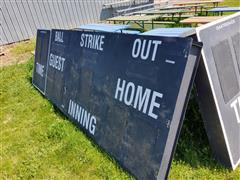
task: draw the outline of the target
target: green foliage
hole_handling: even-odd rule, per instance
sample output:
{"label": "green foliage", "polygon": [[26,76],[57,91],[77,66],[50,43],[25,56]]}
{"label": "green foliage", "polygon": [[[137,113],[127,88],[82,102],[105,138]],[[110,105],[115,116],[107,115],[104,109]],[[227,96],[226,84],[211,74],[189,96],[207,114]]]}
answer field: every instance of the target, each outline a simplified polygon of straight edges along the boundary
{"label": "green foliage", "polygon": [[240,0],[224,0],[224,1],[220,3],[220,6],[240,6]]}

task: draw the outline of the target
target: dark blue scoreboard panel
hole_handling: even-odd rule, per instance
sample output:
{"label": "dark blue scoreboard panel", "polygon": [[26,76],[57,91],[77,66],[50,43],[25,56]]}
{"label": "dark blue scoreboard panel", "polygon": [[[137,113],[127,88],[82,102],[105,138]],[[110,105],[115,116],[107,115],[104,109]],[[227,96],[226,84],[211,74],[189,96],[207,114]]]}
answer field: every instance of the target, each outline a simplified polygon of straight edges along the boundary
{"label": "dark blue scoreboard panel", "polygon": [[35,53],[35,58],[33,74],[33,78],[32,82],[35,87],[42,93],[45,94],[46,78],[46,71],[47,65],[48,51],[50,43],[50,37],[51,31],[49,30],[38,30],[37,33],[37,37]]}
{"label": "dark blue scoreboard panel", "polygon": [[[35,66],[38,63],[44,66],[45,77],[40,80],[36,78],[38,73],[35,68],[33,74],[33,84],[39,89],[43,89],[41,81],[45,81],[44,92],[46,97],[51,101],[80,128],[86,132],[91,138],[111,155],[125,168],[139,179],[162,179],[166,178],[184,117],[189,95],[196,70],[201,49],[199,45],[193,43],[192,38],[160,37],[154,36],[134,35],[115,33],[100,33],[64,30],[51,30],[50,49],[43,52],[38,45],[36,49]],[[41,36],[38,30],[37,44],[47,36]],[[39,58],[38,53],[43,54],[48,53],[48,57]]]}
{"label": "dark blue scoreboard panel", "polygon": [[240,162],[240,54],[240,13],[238,13],[200,27],[196,29],[198,38],[199,41],[203,42],[203,48],[202,53],[203,61],[201,61],[196,79],[196,83],[197,87],[200,105],[210,143],[217,159],[224,164],[235,169]]}

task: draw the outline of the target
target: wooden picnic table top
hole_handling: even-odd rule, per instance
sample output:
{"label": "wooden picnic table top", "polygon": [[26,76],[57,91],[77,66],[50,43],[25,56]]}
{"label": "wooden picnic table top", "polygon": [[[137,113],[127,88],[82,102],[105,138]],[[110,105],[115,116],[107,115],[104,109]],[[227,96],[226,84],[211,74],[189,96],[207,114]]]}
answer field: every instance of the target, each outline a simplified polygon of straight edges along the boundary
{"label": "wooden picnic table top", "polygon": [[191,8],[204,6],[206,4],[192,4],[188,5],[181,5],[181,6],[179,5],[167,6],[168,7],[156,8],[162,10],[179,9],[182,9]]}
{"label": "wooden picnic table top", "polygon": [[188,1],[183,1],[174,3],[174,5],[183,5],[198,4],[203,4],[212,3],[216,3],[223,2],[223,0],[199,0],[193,1],[195,0],[192,0]]}
{"label": "wooden picnic table top", "polygon": [[196,17],[191,17],[180,21],[180,23],[185,24],[195,24],[193,23],[201,24],[205,24],[219,19],[225,17],[223,16],[200,16]]}
{"label": "wooden picnic table top", "polygon": [[136,15],[134,16],[121,16],[113,17],[106,20],[109,21],[147,21],[154,20],[160,17],[159,15],[152,15],[142,16]]}

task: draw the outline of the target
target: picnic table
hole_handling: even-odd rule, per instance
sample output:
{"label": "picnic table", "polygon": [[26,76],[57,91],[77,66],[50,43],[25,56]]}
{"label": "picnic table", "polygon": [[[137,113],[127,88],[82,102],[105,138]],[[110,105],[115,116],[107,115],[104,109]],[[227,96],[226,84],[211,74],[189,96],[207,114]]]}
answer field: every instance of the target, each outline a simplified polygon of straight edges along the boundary
{"label": "picnic table", "polygon": [[174,14],[174,11],[180,10],[184,10],[187,11],[188,9],[192,9],[194,8],[195,15],[198,11],[198,9],[199,7],[202,14],[202,10],[204,6],[204,4],[198,4],[196,5],[192,5],[176,6],[169,6],[158,8],[153,8],[145,10],[143,10],[131,13],[132,14],[148,14],[149,11],[166,11],[170,10],[168,11],[172,10]]}
{"label": "picnic table", "polygon": [[116,22],[122,22],[124,24],[130,24],[128,23],[132,22],[137,24],[144,29],[144,26],[145,22],[149,22],[150,21],[152,25],[152,29],[154,26],[154,20],[158,19],[161,16],[157,15],[150,15],[144,16],[137,15],[133,16],[119,16],[110,18],[105,21],[114,22],[112,23],[116,24]]}
{"label": "picnic table", "polygon": [[220,19],[224,17],[225,16],[199,16],[197,17],[192,17],[185,19],[181,21],[180,22],[180,23],[185,24],[204,24]]}
{"label": "picnic table", "polygon": [[[160,15],[160,17],[169,17],[167,16],[163,16],[166,15],[170,15],[172,17],[172,21],[175,19],[173,18],[177,16],[174,15],[178,15],[179,22],[183,13],[184,14],[189,13],[189,11],[182,9],[176,9],[174,10],[152,10],[146,11],[136,12],[136,14],[143,15],[141,14],[148,15]],[[188,15],[187,17],[189,17]]]}
{"label": "picnic table", "polygon": [[212,9],[211,9],[207,11],[208,12],[206,13],[211,12],[215,14],[216,13],[223,15],[223,12],[239,12],[240,11],[240,7],[217,7]]}
{"label": "picnic table", "polygon": [[174,3],[174,5],[180,5],[178,6],[185,5],[190,5],[205,4],[212,3],[213,5],[213,7],[217,7],[220,2],[223,2],[223,0],[199,0],[197,1],[191,0],[187,1],[183,1]]}

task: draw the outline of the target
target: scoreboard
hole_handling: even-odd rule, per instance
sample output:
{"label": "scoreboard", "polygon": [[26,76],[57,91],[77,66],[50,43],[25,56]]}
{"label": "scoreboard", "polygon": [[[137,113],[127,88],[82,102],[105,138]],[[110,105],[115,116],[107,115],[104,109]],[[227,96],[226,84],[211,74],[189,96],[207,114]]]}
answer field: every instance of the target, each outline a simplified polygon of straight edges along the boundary
{"label": "scoreboard", "polygon": [[33,84],[77,126],[84,131],[102,148],[117,160],[122,166],[139,179],[163,179],[167,177],[169,169],[183,120],[190,92],[197,68],[202,45],[194,43],[192,38],[168,37],[137,35],[116,33],[63,30],[38,30],[33,76]]}
{"label": "scoreboard", "polygon": [[234,169],[235,169],[240,162],[240,13],[236,13],[236,14],[228,16],[219,20],[202,26],[196,29],[198,40],[203,42],[202,57],[196,78],[196,83],[200,106],[209,140],[216,157],[221,163]]}

